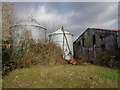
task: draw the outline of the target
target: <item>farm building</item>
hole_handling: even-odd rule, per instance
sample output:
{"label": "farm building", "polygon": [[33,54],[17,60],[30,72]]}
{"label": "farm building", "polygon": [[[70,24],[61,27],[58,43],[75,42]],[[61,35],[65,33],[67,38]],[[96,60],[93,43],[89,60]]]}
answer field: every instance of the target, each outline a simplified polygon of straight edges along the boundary
{"label": "farm building", "polygon": [[[20,49],[20,48],[22,45],[22,43],[27,43],[30,41],[33,41],[35,43],[40,43],[45,44],[46,42],[46,29],[40,25],[32,21],[28,20],[23,20],[25,21],[12,25],[14,26],[9,27],[12,29],[10,30],[14,32],[13,33],[11,37],[12,37],[13,47],[15,50],[15,51]],[[30,46],[28,44],[26,45]]]}
{"label": "farm building", "polygon": [[[56,31],[52,33],[49,36],[49,41],[54,43],[61,48],[61,50],[63,51],[63,56],[66,60],[70,60],[71,59],[71,55],[69,55],[70,52],[71,51],[71,54],[73,55],[73,34],[67,31],[64,31],[65,34],[65,36],[64,35],[62,30],[62,28],[59,29]],[[67,39],[67,41],[66,41],[65,36],[66,36]],[[68,45],[67,45],[68,42]],[[70,48],[70,51],[69,51]],[[69,45],[69,46],[68,45]]]}
{"label": "farm building", "polygon": [[95,60],[99,59],[99,56],[101,52],[107,51],[118,50],[118,46],[120,46],[119,40],[120,36],[118,33],[119,30],[111,29],[107,29],[93,28],[89,28],[84,32],[79,36],[79,37],[74,43],[74,57],[77,58],[81,58],[85,60],[91,61],[95,61]]}
{"label": "farm building", "polygon": [[42,42],[40,43],[45,43],[46,41],[46,29],[40,25],[32,21],[25,21],[14,25],[10,28],[12,28],[13,31],[14,29],[13,39],[14,43],[21,43],[19,42],[23,41],[28,38],[33,39],[34,42],[37,43]]}

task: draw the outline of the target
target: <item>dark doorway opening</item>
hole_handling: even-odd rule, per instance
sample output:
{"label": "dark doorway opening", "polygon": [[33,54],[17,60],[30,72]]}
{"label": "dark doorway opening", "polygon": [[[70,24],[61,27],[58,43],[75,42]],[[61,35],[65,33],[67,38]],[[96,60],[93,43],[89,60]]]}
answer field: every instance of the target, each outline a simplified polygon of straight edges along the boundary
{"label": "dark doorway opening", "polygon": [[82,42],[82,47],[84,47],[84,41],[85,39],[83,37]]}
{"label": "dark doorway opening", "polygon": [[96,43],[96,38],[94,34],[93,37],[93,47]]}

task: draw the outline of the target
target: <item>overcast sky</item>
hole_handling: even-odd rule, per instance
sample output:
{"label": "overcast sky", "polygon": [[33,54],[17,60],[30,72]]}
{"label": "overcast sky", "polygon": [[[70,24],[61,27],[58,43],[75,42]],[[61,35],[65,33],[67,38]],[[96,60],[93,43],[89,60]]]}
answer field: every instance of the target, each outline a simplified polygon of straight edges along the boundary
{"label": "overcast sky", "polygon": [[24,2],[25,3],[20,2],[16,2],[14,7],[15,9],[15,14],[18,21],[27,19],[27,17],[31,15],[35,17],[40,24],[47,29],[47,34],[49,34],[54,31],[55,31],[61,27],[62,25],[68,31],[74,34],[73,40],[76,40],[80,35],[80,34],[88,28],[102,28],[113,29],[117,29],[118,27],[118,3],[116,2],[49,2],[37,3],[39,2],[34,3]]}

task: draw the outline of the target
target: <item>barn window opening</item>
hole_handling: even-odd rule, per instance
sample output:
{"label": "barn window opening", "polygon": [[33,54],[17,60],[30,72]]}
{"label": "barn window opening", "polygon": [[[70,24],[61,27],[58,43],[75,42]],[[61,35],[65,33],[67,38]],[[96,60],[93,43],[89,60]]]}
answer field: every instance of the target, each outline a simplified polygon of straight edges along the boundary
{"label": "barn window opening", "polygon": [[82,47],[84,47],[84,37],[82,40]]}
{"label": "barn window opening", "polygon": [[115,36],[118,37],[118,35]]}
{"label": "barn window opening", "polygon": [[78,45],[81,46],[81,42],[79,40]]}
{"label": "barn window opening", "polygon": [[93,47],[96,43],[96,38],[94,34],[93,37]]}

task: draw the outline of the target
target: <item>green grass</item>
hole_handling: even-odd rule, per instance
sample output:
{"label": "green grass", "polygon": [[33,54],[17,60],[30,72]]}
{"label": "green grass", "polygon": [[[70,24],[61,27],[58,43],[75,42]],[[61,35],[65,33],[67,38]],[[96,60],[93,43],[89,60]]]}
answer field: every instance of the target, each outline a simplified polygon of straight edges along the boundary
{"label": "green grass", "polygon": [[83,65],[63,65],[45,66],[41,66],[29,68],[19,69],[17,69],[11,72],[10,73],[9,75],[4,77],[3,80],[3,88],[118,88],[118,70],[106,68],[105,67],[97,66],[89,64],[85,64]]}

